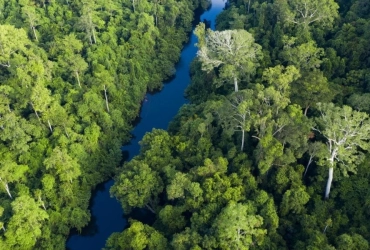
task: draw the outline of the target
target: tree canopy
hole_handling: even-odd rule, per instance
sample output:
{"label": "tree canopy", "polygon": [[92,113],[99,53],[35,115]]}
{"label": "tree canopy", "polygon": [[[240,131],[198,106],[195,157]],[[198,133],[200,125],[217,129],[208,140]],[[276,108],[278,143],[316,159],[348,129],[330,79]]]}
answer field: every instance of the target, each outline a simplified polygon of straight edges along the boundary
{"label": "tree canopy", "polygon": [[[123,158],[121,146],[130,140],[133,123],[139,112],[141,103],[147,90],[161,89],[163,81],[172,76],[182,48],[191,30],[194,11],[199,6],[205,6],[206,1],[135,1],[133,10],[131,2],[114,0],[68,1],[11,0],[0,2],[0,199],[0,249],[64,249],[66,240],[73,228],[79,231],[90,222],[89,201],[93,189],[100,183],[112,177]],[[161,184],[147,194],[162,192]],[[147,178],[152,171],[148,168],[148,173],[142,178]],[[140,178],[134,180],[133,184],[140,182]],[[142,197],[142,203],[148,198]]]}
{"label": "tree canopy", "polygon": [[[198,53],[190,69],[192,80],[185,94],[191,102],[183,106],[166,131],[154,130],[144,137],[140,154],[129,162],[125,162],[116,177],[112,193],[126,208],[127,217],[135,216],[129,212],[136,208],[146,208],[152,220],[141,219],[144,228],[137,230],[138,225],[132,221],[126,232],[111,236],[107,247],[115,246],[114,242],[128,246],[135,237],[127,238],[128,233],[148,230],[139,242],[149,248],[147,240],[156,231],[158,242],[166,242],[167,249],[367,249],[370,241],[370,228],[367,222],[369,207],[369,96],[370,53],[368,48],[370,8],[366,1],[306,1],[302,0],[248,1],[231,0],[217,19],[215,32],[200,24],[196,29]],[[140,181],[132,190],[123,185],[134,182],[146,175],[152,182]],[[130,206],[128,197],[136,197],[139,192],[143,192],[144,203],[138,196]],[[133,172],[134,167],[143,169],[141,173]],[[233,89],[223,83],[233,83]]]}

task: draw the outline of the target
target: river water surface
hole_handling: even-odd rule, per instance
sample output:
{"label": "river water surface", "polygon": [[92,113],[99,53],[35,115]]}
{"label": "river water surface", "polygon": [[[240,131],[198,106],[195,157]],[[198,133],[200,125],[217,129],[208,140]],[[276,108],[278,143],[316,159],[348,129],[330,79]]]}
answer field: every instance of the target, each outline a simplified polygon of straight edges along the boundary
{"label": "river water surface", "polygon": [[[132,132],[133,136],[131,143],[123,147],[123,150],[128,152],[130,159],[139,153],[140,147],[138,143],[142,138],[146,132],[150,132],[154,128],[167,129],[169,123],[177,113],[180,107],[187,102],[184,96],[184,90],[190,82],[189,70],[191,61],[195,58],[197,50],[195,46],[197,39],[193,33],[182,51],[179,63],[176,66],[176,75],[172,80],[165,84],[163,88],[160,92],[152,94],[147,94],[141,110],[139,122]],[[120,232],[126,227],[127,222],[123,215],[123,211],[119,202],[114,198],[110,197],[109,190],[113,183],[113,179],[98,186],[92,197],[91,208],[90,206],[92,216],[91,221],[87,227],[82,230],[81,234],[72,234],[67,241],[67,248],[70,250],[95,250],[102,249],[105,245],[107,238],[114,232]],[[215,21],[216,17],[223,9],[225,5],[224,0],[212,0],[212,4],[210,8],[201,15],[200,20],[204,22],[206,20],[212,29],[215,29]]]}

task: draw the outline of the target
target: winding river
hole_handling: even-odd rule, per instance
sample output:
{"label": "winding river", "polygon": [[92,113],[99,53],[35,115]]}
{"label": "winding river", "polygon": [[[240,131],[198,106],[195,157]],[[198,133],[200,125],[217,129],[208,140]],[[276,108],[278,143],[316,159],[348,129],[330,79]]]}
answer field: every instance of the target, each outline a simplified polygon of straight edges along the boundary
{"label": "winding river", "polygon": [[[183,49],[179,63],[176,66],[176,75],[171,81],[164,85],[164,87],[160,92],[152,94],[147,94],[141,110],[139,122],[132,132],[133,137],[129,145],[124,146],[123,150],[128,152],[130,159],[139,153],[140,147],[138,143],[141,140],[145,133],[150,131],[154,128],[167,129],[169,123],[174,117],[181,106],[187,102],[184,96],[184,90],[190,82],[189,70],[190,64],[196,55],[197,48],[194,45],[197,41],[196,35],[192,34],[190,39]],[[114,232],[121,232],[126,226],[127,222],[123,215],[122,207],[116,199],[110,197],[109,190],[113,183],[113,179],[102,184],[98,185],[93,195],[90,207],[92,216],[89,225],[79,234],[75,233],[70,236],[67,242],[67,249],[72,250],[84,250],[82,249],[94,250],[102,249],[105,245],[106,240]],[[200,21],[207,21],[212,29],[215,29],[215,20],[217,15],[221,12],[225,5],[224,0],[212,0],[212,6],[200,16]]]}

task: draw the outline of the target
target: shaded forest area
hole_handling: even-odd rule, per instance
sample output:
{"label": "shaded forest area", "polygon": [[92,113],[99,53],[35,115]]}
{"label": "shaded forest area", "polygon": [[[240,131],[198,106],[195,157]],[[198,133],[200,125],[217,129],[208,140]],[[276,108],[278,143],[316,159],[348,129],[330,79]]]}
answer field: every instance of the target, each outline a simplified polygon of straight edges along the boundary
{"label": "shaded forest area", "polygon": [[273,0],[269,1],[247,0],[229,0],[226,10],[217,17],[217,31],[206,29],[204,24],[198,25],[194,33],[198,36],[198,55],[191,68],[192,82],[186,92],[191,103],[183,106],[167,131],[156,129],[145,135],[141,143],[141,154],[124,164],[110,193],[118,198],[128,216],[136,208],[147,209],[154,219],[152,224],[130,218],[129,227],[122,232],[113,234],[107,242],[106,249],[330,249],[369,249],[370,233],[369,215],[370,205],[369,153],[370,125],[369,115],[370,109],[370,3],[363,0],[346,1],[342,0]]}
{"label": "shaded forest area", "polygon": [[129,141],[133,120],[137,117],[141,102],[147,90],[160,89],[163,81],[174,73],[174,64],[178,61],[181,49],[191,30],[194,11],[201,5],[206,5],[207,1],[143,0],[0,0],[0,186],[0,249],[64,249],[66,239],[72,227],[80,231],[90,221],[89,203],[91,192],[95,186],[111,177],[122,162],[121,146]]}

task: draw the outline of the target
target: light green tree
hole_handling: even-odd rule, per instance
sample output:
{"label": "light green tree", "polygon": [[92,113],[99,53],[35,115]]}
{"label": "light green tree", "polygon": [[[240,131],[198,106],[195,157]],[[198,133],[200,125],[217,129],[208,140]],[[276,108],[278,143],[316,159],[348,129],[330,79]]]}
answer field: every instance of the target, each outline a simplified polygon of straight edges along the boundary
{"label": "light green tree", "polygon": [[80,88],[81,88],[81,84],[80,77],[88,67],[88,65],[82,57],[80,53],[81,53],[83,46],[82,42],[76,38],[76,36],[72,33],[62,39],[57,39],[55,49],[59,52],[58,59],[58,66],[64,69],[68,69],[68,71],[74,75]]}
{"label": "light green tree", "polygon": [[67,182],[71,183],[79,177],[81,173],[80,166],[76,160],[70,156],[68,154],[67,150],[61,148],[57,146],[53,150],[50,156],[49,157],[45,159],[44,164],[46,168],[56,172],[59,177],[59,179],[63,182]]}
{"label": "light green tree", "polygon": [[332,103],[317,103],[318,109],[321,115],[316,120],[320,128],[315,128],[315,130],[321,133],[326,139],[327,149],[327,153],[324,158],[328,164],[329,171],[325,194],[325,198],[329,198],[330,190],[333,178],[334,168],[339,168],[346,177],[348,172],[356,172],[356,166],[362,158],[362,154],[360,150],[366,150],[369,148],[368,137],[370,130],[370,124],[369,117],[366,113],[355,111],[354,112],[350,106],[337,107]]}
{"label": "light green tree", "polygon": [[9,197],[12,199],[13,197],[10,191],[9,184],[12,183],[18,182],[23,180],[24,182],[26,179],[26,175],[25,175],[29,168],[25,165],[20,165],[15,162],[12,158],[11,154],[9,153],[2,153],[4,154],[0,154],[0,183],[2,184],[6,191]]}
{"label": "light green tree", "polygon": [[205,24],[201,23],[196,28],[194,32],[197,36],[199,40],[197,47],[199,48],[197,55],[202,64],[202,70],[209,72],[216,68],[220,69],[220,76],[223,81],[227,81],[232,80],[235,92],[239,91],[238,81],[243,78],[247,78],[255,73],[259,61],[262,57],[261,46],[255,43],[252,34],[251,34],[244,30],[236,30],[214,31],[210,29],[205,30]]}
{"label": "light green tree", "polygon": [[160,232],[149,226],[138,221],[131,220],[130,223],[130,227],[126,229],[121,233],[114,233],[107,241],[105,249],[108,250],[116,250],[120,249],[127,250],[135,249],[140,250],[148,249],[149,250],[164,249],[168,249],[168,245],[167,240]]}
{"label": "light green tree", "polygon": [[228,126],[233,127],[235,131],[242,131],[242,140],[240,150],[243,151],[244,147],[245,137],[245,133],[249,131],[252,123],[251,116],[251,111],[253,104],[252,98],[253,98],[253,90],[241,90],[243,91],[235,92],[230,98],[230,100],[226,101],[226,105],[224,105],[220,111],[224,114],[223,122]]}
{"label": "light green tree", "polygon": [[116,182],[112,187],[110,191],[111,195],[114,195],[121,203],[126,213],[130,212],[132,208],[137,207],[141,208],[145,207],[154,213],[155,213],[155,206],[157,202],[157,196],[162,192],[163,188],[163,183],[157,172],[153,171],[145,162],[136,160],[134,159],[125,165],[124,170],[116,178]]}
{"label": "light green tree", "polygon": [[304,205],[309,201],[310,197],[308,193],[306,191],[304,186],[300,186],[292,189],[287,190],[284,194],[283,197],[280,207],[281,214],[284,216],[291,212],[295,214],[301,214],[305,212]]}
{"label": "light green tree", "polygon": [[21,196],[16,198],[11,204],[13,212],[13,216],[9,220],[7,229],[5,233],[6,243],[10,249],[34,249],[37,239],[41,237],[42,233],[41,229],[45,220],[49,217],[46,211],[39,207],[36,201],[32,198],[26,195]]}
{"label": "light green tree", "polygon": [[268,231],[262,228],[263,222],[263,218],[260,216],[253,213],[254,209],[251,204],[246,204],[236,203],[232,202],[224,208],[215,220],[212,226],[218,244],[221,249],[249,249],[253,245],[259,245],[263,239],[267,232]]}
{"label": "light green tree", "polygon": [[[0,227],[5,233],[6,230],[4,224],[4,222],[2,221],[0,221]],[[3,216],[4,208],[0,206],[0,217],[2,217]]]}
{"label": "light green tree", "polygon": [[28,40],[26,32],[22,29],[18,29],[11,25],[0,25],[0,65],[4,67],[11,67],[11,60],[16,57],[18,53],[26,50],[26,45],[30,45],[30,41]]}
{"label": "light green tree", "polygon": [[362,235],[354,233],[350,235],[348,234],[343,234],[338,237],[337,237],[336,241],[337,249],[340,250],[347,250],[364,249],[368,249],[369,247],[369,243]]}
{"label": "light green tree", "polygon": [[23,7],[22,8],[22,13],[24,17],[28,22],[31,29],[33,33],[35,40],[38,41],[38,39],[36,31],[36,27],[38,24],[40,18],[38,12],[37,14],[36,9],[34,6],[28,5]]}
{"label": "light green tree", "polygon": [[333,0],[275,0],[275,5],[279,11],[279,15],[282,17],[285,22],[304,26],[304,28],[308,28],[310,24],[315,22],[319,23],[323,26],[331,26],[335,18],[338,17],[338,13],[339,5]]}

